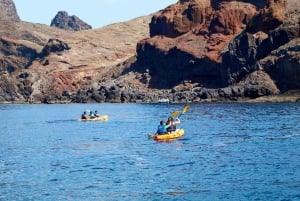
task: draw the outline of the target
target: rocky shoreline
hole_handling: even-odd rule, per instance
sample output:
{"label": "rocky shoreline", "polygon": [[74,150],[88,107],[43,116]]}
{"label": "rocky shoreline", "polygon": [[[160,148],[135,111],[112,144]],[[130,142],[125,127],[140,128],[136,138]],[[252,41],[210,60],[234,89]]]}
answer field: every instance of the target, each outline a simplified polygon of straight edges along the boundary
{"label": "rocky shoreline", "polygon": [[299,92],[289,92],[282,94],[278,95],[268,96],[260,97],[255,99],[251,99],[246,102],[300,102],[300,96]]}
{"label": "rocky shoreline", "polygon": [[204,99],[198,98],[192,101],[187,98],[186,94],[180,93],[170,93],[166,90],[162,91],[147,93],[142,93],[140,92],[136,94],[130,93],[127,94],[127,100],[125,97],[125,93],[119,93],[120,96],[116,97],[116,95],[109,95],[110,99],[106,99],[96,98],[92,91],[89,90],[90,96],[71,95],[58,98],[53,98],[48,97],[42,101],[37,101],[33,100],[23,101],[15,100],[17,101],[1,101],[0,104],[56,104],[87,103],[161,103],[160,100],[163,99],[167,99],[169,103],[213,103],[235,102],[260,103],[269,103],[292,102],[300,102],[300,91],[296,90],[287,92],[283,94],[275,95],[264,96],[256,98],[235,97],[228,98],[230,97],[206,98]]}

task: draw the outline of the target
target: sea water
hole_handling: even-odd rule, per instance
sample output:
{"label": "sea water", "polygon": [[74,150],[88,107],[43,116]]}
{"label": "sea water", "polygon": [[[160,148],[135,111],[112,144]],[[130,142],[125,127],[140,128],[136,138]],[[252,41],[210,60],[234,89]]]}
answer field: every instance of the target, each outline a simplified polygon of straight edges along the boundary
{"label": "sea water", "polygon": [[[184,104],[86,104],[46,105],[0,105],[0,201],[43,200],[138,200],[232,200],[300,200],[300,103],[205,103],[203,104],[190,104],[190,109],[180,117],[181,124],[177,126],[185,129],[185,135],[180,139],[160,142],[149,140],[147,136],[155,132],[160,120],[166,120],[174,111],[183,109]],[[98,112],[109,116],[109,121],[81,122],[77,121],[84,110],[98,110]]]}

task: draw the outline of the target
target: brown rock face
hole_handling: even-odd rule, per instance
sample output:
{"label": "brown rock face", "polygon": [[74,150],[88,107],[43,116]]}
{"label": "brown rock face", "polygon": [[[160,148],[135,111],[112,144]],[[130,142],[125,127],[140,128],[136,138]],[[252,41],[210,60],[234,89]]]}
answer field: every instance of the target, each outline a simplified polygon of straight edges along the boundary
{"label": "brown rock face", "polygon": [[[153,69],[153,75],[158,77],[157,80],[162,80],[161,75],[168,74],[167,81],[169,85],[164,87],[171,87],[185,80],[190,80],[201,83],[201,85],[208,87],[222,87],[226,82],[222,81],[223,77],[221,69],[221,56],[232,38],[243,30],[249,22],[257,13],[257,7],[253,4],[248,2],[232,1],[198,1],[195,0],[191,1],[181,1],[163,10],[153,17],[150,25],[150,34],[155,37],[140,42],[137,48],[138,56],[138,60],[148,60],[144,57],[150,57],[149,54],[156,58],[160,58],[159,54],[165,55],[171,60],[167,62],[154,60],[161,65],[150,63],[148,68]],[[179,75],[168,73],[175,71],[184,69],[185,73]],[[155,87],[163,88],[165,84],[155,81],[156,85],[151,85]],[[180,55],[180,60],[174,60],[174,55]],[[169,27],[165,30],[159,27]],[[169,38],[161,37],[157,35],[163,35]],[[263,7],[262,2],[258,5]]]}
{"label": "brown rock face", "polygon": [[205,27],[208,28],[209,21],[212,16],[212,9],[210,5],[210,0],[205,0],[200,2],[195,0],[190,1],[180,1],[177,3],[170,6],[153,16],[150,25],[149,24],[150,30],[150,36],[152,37],[158,35],[162,35],[173,38],[177,37],[194,29],[198,30]]}
{"label": "brown rock face", "polygon": [[14,0],[0,0],[0,19],[3,20],[20,21],[20,19],[17,13],[15,5],[13,1]]}
{"label": "brown rock face", "polygon": [[229,35],[239,33],[246,25],[256,12],[257,7],[251,3],[236,1],[225,1],[195,0],[188,1],[179,1],[178,3],[168,7],[157,14],[152,18],[150,25],[150,36],[161,35],[169,37],[177,37],[188,32],[192,31],[199,34],[218,33]]}
{"label": "brown rock face", "polygon": [[41,59],[42,58],[48,56],[52,53],[61,52],[67,50],[71,49],[70,48],[67,44],[63,42],[58,39],[49,39],[46,45],[42,50],[40,54]]}
{"label": "brown rock face", "polygon": [[[288,71],[283,73],[283,65],[278,63],[292,64],[286,61],[276,60],[272,67],[267,68],[270,74],[265,76],[257,76],[254,82],[244,80],[253,80],[255,76],[250,76],[265,68],[266,62],[260,62],[274,51],[293,40],[299,38],[300,28],[299,24],[300,8],[299,1],[293,0],[250,0],[246,1],[222,0],[181,0],[154,15],[149,25],[151,38],[139,42],[137,46],[137,55],[139,71],[143,72],[141,65],[149,72],[148,84],[155,88],[171,88],[186,82],[194,83],[189,90],[196,86],[208,89],[213,88],[221,88],[236,87],[231,91],[240,91],[232,93],[225,89],[223,93],[231,96],[235,94],[253,98],[264,95],[275,94],[299,87],[295,80],[300,81],[298,77],[287,83],[278,80],[287,80],[290,75],[298,69],[298,65],[293,64],[293,67],[284,67]],[[199,97],[213,97],[222,96],[222,93],[206,92]],[[286,54],[285,58],[289,61],[290,55]],[[293,51],[294,54],[299,55],[299,51]],[[252,91],[260,91],[258,93]]]}
{"label": "brown rock face", "polygon": [[277,1],[271,0],[268,3],[266,8],[260,10],[258,14],[254,17],[252,18],[251,22],[247,24],[247,28],[246,31],[248,32],[255,33],[259,31],[268,32],[268,31],[276,28],[284,22],[285,18],[285,11],[287,8],[287,0],[281,0]]}
{"label": "brown rock face", "polygon": [[68,30],[78,31],[83,30],[92,29],[92,26],[91,26],[80,19],[76,16],[75,15],[71,16],[69,16],[67,12],[63,11],[59,11],[52,21],[50,26],[56,27],[61,29]]}
{"label": "brown rock face", "polygon": [[5,37],[0,37],[0,72],[4,74],[14,72],[15,70],[28,67],[31,63],[32,60],[38,57],[38,53],[35,49],[30,47],[15,40],[10,39]]}
{"label": "brown rock face", "polygon": [[[16,22],[8,21],[0,24],[0,102],[27,102],[34,103],[73,102],[101,101],[106,99],[99,99],[96,87],[98,82],[105,79],[110,80],[112,76],[118,76],[123,68],[123,63],[125,63],[135,55],[136,42],[149,36],[148,24],[152,16],[144,16],[127,22],[117,23],[98,29],[94,29],[82,31],[68,31],[40,24],[34,24],[26,22]],[[92,94],[94,98],[89,98]]]}

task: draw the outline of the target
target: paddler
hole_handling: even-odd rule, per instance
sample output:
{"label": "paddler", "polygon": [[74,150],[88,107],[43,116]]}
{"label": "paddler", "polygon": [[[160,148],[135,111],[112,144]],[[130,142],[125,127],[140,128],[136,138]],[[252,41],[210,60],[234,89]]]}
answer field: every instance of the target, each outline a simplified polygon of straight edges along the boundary
{"label": "paddler", "polygon": [[170,126],[166,125],[166,122],[162,120],[160,122],[160,125],[158,126],[156,134],[160,135],[168,133],[167,132],[167,128]]}

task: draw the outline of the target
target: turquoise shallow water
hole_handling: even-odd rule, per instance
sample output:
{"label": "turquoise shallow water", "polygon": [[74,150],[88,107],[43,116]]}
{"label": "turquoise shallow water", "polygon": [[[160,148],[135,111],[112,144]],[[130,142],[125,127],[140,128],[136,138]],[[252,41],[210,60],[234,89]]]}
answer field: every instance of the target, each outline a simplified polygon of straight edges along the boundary
{"label": "turquoise shallow water", "polygon": [[[206,104],[191,104],[190,110],[181,117],[181,125],[185,130],[185,136],[177,140],[166,142],[159,142],[148,140],[147,135],[154,132],[160,120],[165,119],[175,110],[181,110],[184,105],[180,104],[81,104],[59,105],[0,105],[0,201],[24,200],[164,200],[300,200],[300,103],[208,103]],[[78,122],[77,119],[85,109],[97,109],[100,113],[109,115],[110,120],[106,122]]]}

